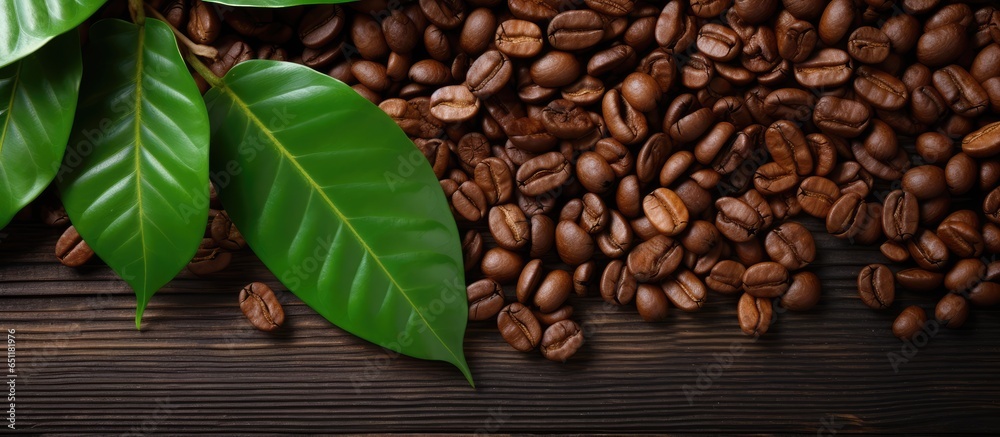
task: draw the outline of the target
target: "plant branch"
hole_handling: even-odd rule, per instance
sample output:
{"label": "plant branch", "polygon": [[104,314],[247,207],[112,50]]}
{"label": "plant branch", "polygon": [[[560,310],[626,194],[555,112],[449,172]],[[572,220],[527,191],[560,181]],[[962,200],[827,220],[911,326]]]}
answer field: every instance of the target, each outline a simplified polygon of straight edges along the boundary
{"label": "plant branch", "polygon": [[148,13],[155,18],[164,22],[169,26],[180,43],[186,47],[189,51],[194,53],[199,56],[214,59],[218,57],[218,51],[214,47],[198,44],[189,39],[185,34],[176,28],[161,14],[157,10],[146,4],[145,7]]}
{"label": "plant branch", "polygon": [[195,71],[201,76],[214,88],[223,88],[225,85],[221,78],[217,76],[199,59],[197,55],[192,52],[188,52],[185,57],[187,61]]}
{"label": "plant branch", "polygon": [[145,21],[144,4],[144,0],[128,0],[128,5],[131,16],[133,21],[136,25],[143,26]]}

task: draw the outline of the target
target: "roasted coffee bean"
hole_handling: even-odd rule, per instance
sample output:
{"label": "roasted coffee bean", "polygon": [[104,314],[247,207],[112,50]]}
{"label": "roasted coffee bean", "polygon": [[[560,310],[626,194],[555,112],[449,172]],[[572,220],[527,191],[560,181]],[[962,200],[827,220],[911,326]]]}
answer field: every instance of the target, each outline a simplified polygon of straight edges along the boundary
{"label": "roasted coffee bean", "polygon": [[812,24],[807,21],[798,19],[786,10],[779,12],[774,27],[777,40],[778,51],[781,57],[790,62],[795,63],[804,61],[813,50],[818,39],[818,34]]}
{"label": "roasted coffee bean", "polygon": [[955,153],[953,141],[941,133],[935,132],[926,132],[918,136],[915,144],[915,148],[920,157],[925,161],[929,163],[946,163]]}
{"label": "roasted coffee bean", "polygon": [[765,241],[765,248],[770,258],[790,270],[795,270],[803,268],[815,260],[816,250],[815,243],[811,233],[803,226],[794,222],[785,222],[771,230],[767,235]]}
{"label": "roasted coffee bean", "polygon": [[486,52],[475,60],[469,68],[466,77],[466,83],[472,94],[480,98],[485,98],[497,93],[509,82],[513,72],[511,63],[508,56],[497,50],[491,50]]}
{"label": "roasted coffee bean", "polygon": [[464,267],[467,272],[479,264],[483,255],[483,242],[481,234],[474,230],[470,230],[463,236],[462,243],[462,248],[464,263]]}
{"label": "roasted coffee bean", "polygon": [[556,189],[568,180],[572,173],[572,166],[565,156],[557,152],[550,152],[530,159],[518,168],[516,178],[518,188],[523,195],[536,196]]}
{"label": "roasted coffee bean", "polygon": [[907,102],[909,95],[903,82],[885,72],[866,66],[861,66],[856,69],[856,77],[853,83],[855,93],[869,103],[879,109],[894,110],[902,108]]}
{"label": "roasted coffee bean", "polygon": [[503,22],[497,27],[494,41],[497,49],[501,52],[508,56],[516,58],[528,58],[536,56],[542,49],[544,40],[541,29],[535,24],[531,22],[522,20],[508,20]]}
{"label": "roasted coffee bean", "polygon": [[517,350],[524,352],[530,351],[538,347],[542,337],[542,332],[541,327],[537,319],[527,307],[519,303],[515,302],[508,305],[501,310],[497,319],[498,327],[502,336],[508,344]]}
{"label": "roasted coffee bean", "polygon": [[900,286],[907,290],[921,292],[929,292],[937,290],[943,285],[944,278],[944,274],[919,268],[910,268],[899,271],[895,275],[896,280]]}
{"label": "roasted coffee bean", "polygon": [[773,315],[773,311],[771,299],[756,297],[748,293],[744,293],[741,297],[738,304],[737,311],[740,327],[744,334],[755,336],[763,335],[769,328]]}
{"label": "roasted coffee bean", "polygon": [[948,251],[947,247],[935,233],[929,230],[921,229],[914,236],[906,242],[908,251],[918,266],[924,269],[938,271],[943,270],[947,264],[948,260]]}
{"label": "roasted coffee bean", "polygon": [[589,234],[594,235],[600,233],[607,227],[610,220],[610,212],[600,197],[593,193],[586,193],[582,198],[582,203],[583,207],[580,215],[579,222],[580,226]]}
{"label": "roasted coffee bean", "polygon": [[542,109],[541,117],[541,121],[547,131],[558,138],[566,140],[574,140],[579,139],[590,134],[595,130],[596,126],[587,112],[581,107],[568,100],[562,99],[557,99],[550,102],[546,107]]}
{"label": "roasted coffee bean", "polygon": [[953,195],[961,195],[967,193],[974,187],[977,177],[975,170],[977,166],[976,161],[969,155],[963,152],[959,152],[949,159],[945,167],[945,178],[949,193]]}
{"label": "roasted coffee bean", "polygon": [[715,223],[721,234],[731,241],[738,243],[748,241],[764,228],[762,218],[758,211],[742,200],[730,197],[722,197],[715,202],[715,206],[718,211],[716,216]]}
{"label": "roasted coffee bean", "polygon": [[56,244],[55,253],[57,259],[64,265],[71,267],[78,267],[84,265],[94,256],[94,252],[78,233],[74,226],[70,226],[64,232],[58,240]]}
{"label": "roasted coffee bean", "polygon": [[589,261],[580,265],[574,270],[573,277],[573,289],[575,294],[582,297],[587,295],[597,267],[595,261]]}
{"label": "roasted coffee bean", "polygon": [[641,317],[648,322],[660,321],[666,319],[670,305],[667,297],[663,290],[660,286],[652,284],[638,284],[635,300],[637,309]]}
{"label": "roasted coffee bean", "polygon": [[951,206],[951,197],[947,196],[940,196],[940,197],[929,199],[921,202],[919,206],[920,212],[920,220],[921,224],[930,227],[937,225],[949,213]]}
{"label": "roasted coffee bean", "polygon": [[602,101],[602,111],[609,132],[614,139],[626,145],[631,145],[645,140],[648,134],[648,123],[644,115],[632,106],[624,99],[619,91],[613,89],[606,92]]}
{"label": "roasted coffee bean", "polygon": [[189,20],[187,24],[187,34],[195,43],[202,44],[212,44],[219,36],[222,29],[222,24],[213,6],[205,3],[200,0],[195,0],[192,5],[190,11]]}
{"label": "roasted coffee bean", "polygon": [[576,171],[577,179],[580,181],[584,188],[593,193],[603,193],[607,191],[612,187],[615,180],[615,175],[614,171],[606,159],[596,152],[587,151],[580,155],[576,164]]}
{"label": "roasted coffee bean", "polygon": [[451,201],[455,211],[461,217],[471,222],[478,221],[487,214],[487,199],[482,189],[474,181],[467,181],[458,186],[457,190],[451,195]]}
{"label": "roasted coffee bean", "polygon": [[831,96],[824,96],[819,99],[813,113],[813,123],[825,132],[848,138],[858,137],[869,126],[870,114],[867,108],[862,104],[853,100],[843,99]]}
{"label": "roasted coffee bean", "polygon": [[903,244],[890,240],[884,242],[879,248],[881,253],[888,259],[898,263],[902,263],[910,259],[909,253]]}
{"label": "roasted coffee bean", "polygon": [[910,191],[894,190],[886,197],[883,210],[883,214],[881,218],[883,230],[887,238],[898,242],[902,242],[908,240],[917,232],[919,213],[917,198]]}
{"label": "roasted coffee bean", "polygon": [[958,23],[952,23],[925,32],[919,37],[916,47],[916,58],[921,63],[932,68],[946,65],[956,60],[965,50],[967,43],[966,28]]}
{"label": "roasted coffee bean", "polygon": [[601,296],[606,302],[619,305],[626,305],[632,301],[637,291],[637,285],[635,277],[629,269],[626,263],[621,260],[612,260],[606,267],[602,274],[600,288]]}
{"label": "roasted coffee bean", "polygon": [[898,142],[894,130],[887,124],[878,119],[873,119],[871,123],[871,129],[868,135],[863,142],[864,150],[874,159],[881,162],[885,162],[890,160],[899,153]]}
{"label": "roasted coffee bean", "polygon": [[743,289],[742,277],[746,270],[744,266],[737,261],[729,260],[724,260],[719,262],[712,268],[710,273],[705,280],[705,284],[711,289],[718,292],[726,294],[733,294]]}
{"label": "roasted coffee bean", "polygon": [[530,76],[533,82],[541,87],[556,88],[566,86],[572,84],[580,75],[581,71],[581,67],[576,57],[567,52],[559,51],[551,51],[536,59],[531,65],[530,70]]}
{"label": "roasted coffee bean", "polygon": [[917,334],[923,330],[927,320],[926,312],[921,308],[917,306],[909,306],[902,311],[893,323],[892,328],[893,334],[898,338],[902,340],[910,340]]}
{"label": "roasted coffee bean", "polygon": [[700,52],[714,61],[726,62],[731,60],[741,53],[742,46],[742,42],[738,34],[733,30],[720,24],[708,23],[699,28],[696,45]]}
{"label": "roasted coffee bean", "polygon": [[627,260],[628,269],[635,277],[638,282],[651,282],[660,281],[675,271],[679,265],[683,257],[684,250],[678,241],[664,235],[658,235],[650,239],[636,245],[628,255]]}
{"label": "roasted coffee bean", "polygon": [[767,128],[764,137],[767,148],[773,160],[787,170],[796,172],[800,175],[807,175],[812,173],[813,167],[812,156],[810,152],[803,133],[795,124],[785,120],[780,120]]}
{"label": "roasted coffee bean", "polygon": [[720,242],[720,236],[718,231],[712,223],[704,220],[699,220],[691,223],[684,233],[680,235],[679,240],[686,250],[697,255],[703,255],[707,253]]}
{"label": "roasted coffee bean", "polygon": [[976,223],[971,223],[965,220],[950,220],[946,219],[937,228],[936,233],[947,248],[953,253],[958,256],[963,258],[978,257],[982,255],[985,249],[985,244],[982,236]]}
{"label": "roasted coffee bean", "polygon": [[967,300],[960,295],[949,293],[942,297],[935,308],[935,319],[943,324],[948,328],[955,329],[961,327],[967,319],[969,314],[969,305]]}
{"label": "roasted coffee bean", "polygon": [[480,188],[489,204],[495,204],[507,202],[511,199],[513,193],[514,187],[513,177],[507,164],[498,158],[492,157],[488,157],[483,159],[475,166],[474,175],[475,184]]}
{"label": "roasted coffee bean", "polygon": [[967,292],[983,281],[986,274],[986,266],[980,259],[968,258],[960,260],[945,274],[944,281],[944,285],[947,290],[954,292]]}
{"label": "roasted coffee bean", "polygon": [[852,239],[857,237],[867,225],[868,222],[877,219],[869,216],[867,204],[861,195],[852,192],[842,195],[832,206],[826,218],[826,228],[828,232],[838,238],[848,239]]}
{"label": "roasted coffee bean", "polygon": [[564,220],[557,224],[555,234],[555,245],[558,253],[563,262],[570,265],[579,265],[589,260],[594,253],[595,245],[593,237],[589,234],[578,224],[572,221]]}
{"label": "roasted coffee bean", "polygon": [[502,287],[496,281],[487,278],[474,282],[467,287],[467,294],[469,306],[469,320],[476,321],[489,320],[496,316],[504,306],[505,302]]}
{"label": "roasted coffee bean", "polygon": [[249,321],[258,329],[262,331],[269,332],[276,330],[283,324],[285,316],[283,309],[280,303],[271,288],[265,284],[258,282],[254,282],[244,287],[241,291],[239,296],[240,308]]}
{"label": "roasted coffee bean", "polygon": [[661,283],[663,291],[672,304],[683,311],[688,312],[698,311],[705,303],[707,296],[706,286],[692,271],[681,269],[671,277]]}
{"label": "roasted coffee bean", "polygon": [[862,269],[859,273],[858,278],[858,289],[862,302],[871,308],[876,309],[884,309],[889,307],[894,300],[895,294],[895,286],[893,274],[886,265],[878,264],[871,264]]}
{"label": "roasted coffee bean", "polygon": [[610,213],[610,221],[607,229],[596,237],[598,246],[604,254],[610,258],[619,258],[627,254],[633,243],[634,235],[631,227],[624,217],[618,211],[612,210]]}
{"label": "roasted coffee bean", "polygon": [[232,254],[220,248],[216,242],[210,238],[204,238],[194,256],[187,266],[188,271],[198,276],[208,276],[221,271],[228,267],[232,260]]}
{"label": "roasted coffee bean", "polygon": [[543,214],[535,214],[530,217],[530,245],[529,256],[533,258],[538,258],[549,252],[555,243],[555,223],[547,216]]}
{"label": "roasted coffee bean", "polygon": [[968,293],[967,297],[970,302],[977,306],[988,307],[1000,304],[1000,284],[988,281],[983,281],[977,285]]}
{"label": "roasted coffee bean", "polygon": [[812,308],[818,303],[821,293],[821,286],[820,279],[814,273],[806,271],[794,273],[791,278],[788,290],[779,298],[778,302],[781,307],[794,311],[806,311]]}
{"label": "roasted coffee bean", "polygon": [[494,280],[502,284],[513,282],[519,275],[524,265],[523,258],[516,253],[499,247],[491,249],[484,254],[481,263],[480,269],[485,276]]}
{"label": "roasted coffee bean", "polygon": [[515,296],[518,301],[524,304],[531,304],[538,289],[545,275],[545,270],[540,259],[534,259],[525,264],[519,275],[515,289]]}
{"label": "roasted coffee bean", "polygon": [[804,87],[835,87],[843,85],[850,79],[853,72],[853,66],[849,55],[840,49],[827,48],[818,51],[810,58],[793,66],[793,73],[796,81]]}
{"label": "roasted coffee bean", "polygon": [[573,281],[571,275],[565,270],[556,269],[548,273],[538,286],[537,290],[534,294],[533,303],[540,311],[548,313],[557,310],[565,302],[572,290]]}
{"label": "roasted coffee bean", "polygon": [[950,65],[934,72],[933,77],[934,86],[955,113],[964,117],[976,117],[989,107],[989,97],[986,92],[967,70],[957,65]]}
{"label": "roasted coffee bean", "polygon": [[546,35],[548,43],[555,49],[570,51],[590,48],[600,42],[604,34],[604,25],[599,14],[591,10],[573,10],[562,12],[552,18],[549,23]]}
{"label": "roasted coffee bean", "polygon": [[988,158],[1000,154],[1000,122],[993,122],[967,135],[962,141],[961,146],[964,153],[971,157],[978,158]]}
{"label": "roasted coffee bean", "polygon": [[622,96],[626,102],[638,111],[643,113],[651,111],[655,109],[660,98],[659,86],[656,80],[648,74],[641,72],[635,72],[628,75],[623,81],[621,90]]}
{"label": "roasted coffee bean", "polygon": [[529,223],[523,212],[517,205],[508,203],[491,208],[489,215],[489,226],[490,232],[497,244],[501,247],[511,250],[517,250],[527,245],[530,240],[530,236]]}
{"label": "roasted coffee bean", "polygon": [[430,113],[436,118],[447,123],[451,123],[465,121],[475,117],[479,110],[480,104],[479,100],[476,96],[472,94],[466,86],[456,85],[441,88],[432,94],[430,104]]}
{"label": "roasted coffee bean", "polygon": [[815,176],[811,176],[802,181],[797,191],[796,197],[803,211],[817,218],[825,218],[829,213],[832,206],[840,196],[840,189],[834,182],[826,178]]}
{"label": "roasted coffee bean", "polygon": [[561,362],[565,362],[578,351],[584,342],[584,336],[583,332],[577,324],[570,320],[562,320],[550,326],[545,330],[540,344],[540,348],[543,356],[552,361]]}
{"label": "roasted coffee bean", "polygon": [[776,297],[780,296],[786,292],[789,286],[789,273],[787,268],[776,262],[762,262],[750,266],[746,270],[742,278],[743,286],[744,291],[756,297],[767,298]]}
{"label": "roasted coffee bean", "polygon": [[866,26],[855,29],[848,39],[848,51],[852,58],[864,63],[871,64],[876,64],[882,62],[889,56],[890,50],[890,39],[883,31],[877,28]]}
{"label": "roasted coffee bean", "polygon": [[216,243],[223,248],[232,251],[241,250],[246,247],[247,243],[230,219],[227,213],[223,211],[214,218],[211,225],[211,234]]}
{"label": "roasted coffee bean", "polygon": [[643,209],[646,215],[654,226],[662,233],[669,236],[679,235],[687,226],[689,218],[688,214],[688,210],[681,198],[673,191],[666,188],[658,188],[644,198],[643,203]]}

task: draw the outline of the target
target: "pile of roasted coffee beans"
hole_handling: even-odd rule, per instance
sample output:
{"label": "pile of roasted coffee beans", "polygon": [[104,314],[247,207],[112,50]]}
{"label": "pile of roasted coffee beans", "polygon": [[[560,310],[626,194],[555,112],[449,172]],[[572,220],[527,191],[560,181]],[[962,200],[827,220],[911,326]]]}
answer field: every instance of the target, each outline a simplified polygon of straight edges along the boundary
{"label": "pile of roasted coffee beans", "polygon": [[[870,264],[857,275],[860,300],[874,309],[891,309],[897,286],[912,292],[943,294],[932,318],[951,329],[963,325],[971,305],[990,306],[1000,301],[1000,195],[1000,10],[986,3],[933,0],[473,0],[365,1],[274,10],[220,7],[199,1],[163,0],[151,2],[194,42],[218,47],[221,56],[208,64],[220,76],[237,63],[257,57],[302,63],[344,81],[391,116],[428,158],[463,230],[470,321],[494,320],[509,345],[563,362],[584,343],[568,299],[595,290],[611,305],[635,305],[643,320],[664,320],[671,307],[696,312],[712,292],[738,295],[738,325],[747,335],[764,335],[779,307],[795,311],[811,309],[820,298],[820,279],[806,269],[818,251],[811,233],[793,218],[808,215],[824,222],[828,233],[856,244],[877,245],[894,267]],[[192,267],[214,270],[226,260],[231,224],[217,211],[218,222]],[[929,318],[921,307],[905,308],[891,328],[904,340],[921,331]],[[76,249],[69,243],[60,251],[72,260]]]}

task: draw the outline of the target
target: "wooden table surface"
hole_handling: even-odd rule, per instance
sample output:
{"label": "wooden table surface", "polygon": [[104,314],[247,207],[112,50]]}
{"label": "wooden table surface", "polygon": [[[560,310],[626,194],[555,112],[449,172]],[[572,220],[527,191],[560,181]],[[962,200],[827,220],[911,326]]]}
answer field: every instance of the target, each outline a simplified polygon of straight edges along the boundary
{"label": "wooden table surface", "polygon": [[[818,231],[819,257],[811,269],[823,278],[824,292],[820,305],[807,313],[781,313],[771,330],[759,340],[741,334],[735,316],[736,297],[713,294],[702,312],[687,314],[674,310],[666,323],[643,323],[633,308],[609,308],[597,297],[576,299],[577,319],[586,328],[587,344],[567,365],[549,362],[536,353],[518,353],[503,342],[493,322],[470,323],[464,348],[478,386],[473,390],[451,365],[393,356],[330,325],[282,287],[251,253],[239,254],[232,268],[215,279],[196,278],[185,272],[156,295],[147,309],[141,333],[134,328],[134,294],[104,265],[75,270],[56,264],[52,252],[59,232],[39,225],[15,224],[4,230],[0,247],[0,329],[16,329],[16,410],[18,431],[70,433],[89,431],[138,434],[145,433],[355,432],[454,433],[593,432],[706,433],[729,432],[833,434],[842,433],[993,433],[1000,424],[1000,310],[977,308],[964,329],[938,331],[917,345],[907,345],[892,336],[889,325],[901,308],[914,303],[932,311],[938,297],[900,293],[891,311],[868,310],[856,296],[855,279],[859,266],[884,260],[874,249],[854,247]],[[238,289],[254,279],[274,285],[287,312],[287,326],[275,335],[252,330],[237,306]],[[819,222],[805,221],[809,228],[819,230]]]}

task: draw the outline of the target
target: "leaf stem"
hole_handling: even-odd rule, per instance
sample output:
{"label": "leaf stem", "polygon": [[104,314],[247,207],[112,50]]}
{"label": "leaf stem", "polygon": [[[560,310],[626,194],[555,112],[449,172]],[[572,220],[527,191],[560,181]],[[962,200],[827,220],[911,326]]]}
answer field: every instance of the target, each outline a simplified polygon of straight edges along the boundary
{"label": "leaf stem", "polygon": [[213,59],[217,58],[219,52],[213,47],[196,43],[191,40],[182,32],[176,28],[160,13],[149,5],[145,4],[146,11],[152,16],[157,19],[167,23],[180,43],[186,47],[190,51],[200,56]]}
{"label": "leaf stem", "polygon": [[131,17],[133,21],[136,25],[143,26],[145,22],[144,4],[144,0],[128,0],[128,5]]}
{"label": "leaf stem", "polygon": [[185,57],[187,61],[195,71],[201,76],[214,88],[221,88],[225,87],[225,84],[221,78],[217,76],[192,52],[188,52]]}

